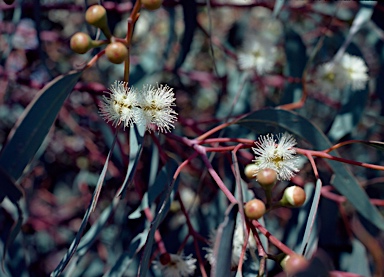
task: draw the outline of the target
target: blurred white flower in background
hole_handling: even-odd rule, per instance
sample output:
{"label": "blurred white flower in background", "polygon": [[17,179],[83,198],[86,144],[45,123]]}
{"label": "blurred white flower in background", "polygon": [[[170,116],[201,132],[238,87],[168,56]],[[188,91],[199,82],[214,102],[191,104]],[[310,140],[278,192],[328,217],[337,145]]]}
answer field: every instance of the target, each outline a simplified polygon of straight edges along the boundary
{"label": "blurred white flower in background", "polygon": [[258,38],[253,38],[246,41],[243,52],[238,55],[238,62],[240,69],[245,70],[249,70],[254,69],[260,75],[272,71],[277,59],[277,48],[273,44],[268,41],[264,39]]}
{"label": "blurred white flower in background", "polygon": [[173,254],[164,254],[167,255],[167,259],[163,259],[166,261],[155,261],[153,264],[154,268],[161,270],[163,277],[185,277],[192,276],[196,269],[196,259],[192,258],[192,254],[188,256]]}
{"label": "blurred white flower in background", "polygon": [[350,85],[352,90],[360,90],[364,89],[368,81],[369,81],[368,68],[365,63],[364,60],[359,57],[350,55],[346,53],[337,61],[332,61],[319,65],[314,75],[315,80],[317,88],[321,91],[327,93],[332,92],[336,89],[344,89],[345,87]]}
{"label": "blurred white flower in background", "polygon": [[368,68],[365,63],[364,60],[359,57],[350,55],[346,53],[342,57],[340,63],[341,67],[345,70],[343,72],[346,77],[346,83],[352,86],[352,90],[360,90],[364,89],[369,79],[368,72]]}

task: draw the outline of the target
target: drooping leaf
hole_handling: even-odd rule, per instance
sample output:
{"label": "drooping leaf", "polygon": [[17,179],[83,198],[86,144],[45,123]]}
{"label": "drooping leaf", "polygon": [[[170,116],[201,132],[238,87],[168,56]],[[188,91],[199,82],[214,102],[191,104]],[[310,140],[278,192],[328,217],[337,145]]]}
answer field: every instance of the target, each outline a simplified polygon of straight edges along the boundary
{"label": "drooping leaf", "polygon": [[285,0],[277,0],[275,3],[273,11],[273,15],[275,18],[279,16],[278,15],[280,12],[284,4]]}
{"label": "drooping leaf", "polygon": [[365,144],[372,147],[379,149],[379,150],[384,151],[384,142],[376,141],[361,141],[361,143]]}
{"label": "drooping leaf", "polygon": [[[257,134],[272,132],[288,131],[292,134],[301,138],[312,144],[315,150],[323,150],[332,146],[332,145],[322,131],[305,118],[295,113],[290,111],[270,109],[263,109],[255,112],[238,121],[238,124],[251,129]],[[384,230],[384,221],[377,208],[372,205],[366,193],[359,185],[357,181],[347,167],[342,163],[330,160],[324,160],[330,165],[334,172],[335,176],[332,184],[339,192],[345,196],[361,215],[382,230]],[[334,155],[338,155],[336,151]]]}
{"label": "drooping leaf", "polygon": [[376,1],[360,1],[360,8],[353,21],[352,25],[346,38],[343,44],[340,48],[336,54],[334,58],[335,61],[339,61],[342,56],[345,52],[353,37],[371,18],[376,4]]}
{"label": "drooping leaf", "polygon": [[181,1],[180,3],[183,9],[184,23],[184,31],[181,43],[181,47],[179,55],[174,68],[174,71],[181,67],[185,60],[190,50],[195,30],[197,26],[197,4],[195,0],[188,1]]}
{"label": "drooping leaf", "polygon": [[62,75],[56,78],[46,86],[37,94],[35,98],[28,106],[16,123],[14,127],[11,131],[7,142],[0,155],[0,166],[9,176],[15,180],[19,179],[25,168],[32,159],[45,138],[65,100],[77,82],[81,75],[82,71],[73,71],[65,75]]}
{"label": "drooping leaf", "polygon": [[[301,78],[303,74],[307,61],[306,48],[299,34],[298,34],[292,30],[287,30],[285,37],[285,53],[287,61],[287,65],[284,69],[286,75],[292,77]],[[302,89],[302,85],[299,83],[288,83],[284,90],[284,94],[279,104],[291,103],[297,101],[301,97]]]}
{"label": "drooping leaf", "polygon": [[[67,252],[62,259],[59,264],[51,274],[50,276],[53,277],[59,276],[68,264],[71,259],[75,253],[82,238],[83,233],[87,225],[89,218],[95,207],[101,189],[101,185],[103,184],[108,166],[109,160],[112,154],[113,147],[109,152],[107,157],[102,171],[99,178],[97,185],[93,194],[89,205],[86,211],[78,231],[75,238],[71,244]],[[112,147],[115,146],[113,142]],[[115,136],[116,138],[117,132]]]}
{"label": "drooping leaf", "polygon": [[117,195],[124,197],[126,190],[128,186],[131,182],[133,178],[141,153],[142,149],[142,144],[144,139],[145,129],[146,131],[145,126],[139,125],[135,125],[134,127],[130,128],[130,136],[129,147],[130,145],[129,163],[128,168],[125,179]]}
{"label": "drooping leaf", "polygon": [[144,246],[149,230],[147,229],[141,233],[136,236],[131,242],[128,248],[128,250],[123,253],[116,262],[111,269],[111,270],[104,275],[106,277],[119,277],[123,276],[126,271],[131,263],[133,258],[138,251]]}
{"label": "drooping leaf", "polygon": [[163,182],[168,185],[168,187],[164,194],[164,196],[159,203],[156,215],[151,224],[150,230],[146,240],[144,251],[142,258],[140,263],[138,276],[144,277],[147,276],[147,273],[149,265],[149,261],[151,256],[154,237],[155,233],[165,216],[168,212],[170,207],[171,195],[175,188],[177,189],[178,179],[173,179],[173,175],[177,168],[177,164],[174,160],[170,159],[159,174],[163,177],[158,178],[158,181]]}
{"label": "drooping leaf", "polygon": [[211,276],[218,277],[231,275],[231,267],[232,251],[233,245],[232,245],[235,226],[236,224],[236,219],[239,208],[237,204],[231,204],[228,208],[226,212],[224,220],[219,226],[216,235],[214,252],[213,253],[215,262],[212,267],[211,272]]}
{"label": "drooping leaf", "polygon": [[17,203],[18,200],[22,197],[22,193],[21,189],[17,186],[10,176],[0,167],[0,203],[3,201],[4,197],[8,197],[11,201],[13,203]]}
{"label": "drooping leaf", "polygon": [[319,178],[316,182],[316,186],[314,196],[311,207],[309,215],[307,219],[307,222],[305,230],[304,235],[299,253],[301,253],[303,256],[306,252],[308,243],[310,239],[310,236],[312,232],[312,229],[314,225],[321,195],[322,182]]}

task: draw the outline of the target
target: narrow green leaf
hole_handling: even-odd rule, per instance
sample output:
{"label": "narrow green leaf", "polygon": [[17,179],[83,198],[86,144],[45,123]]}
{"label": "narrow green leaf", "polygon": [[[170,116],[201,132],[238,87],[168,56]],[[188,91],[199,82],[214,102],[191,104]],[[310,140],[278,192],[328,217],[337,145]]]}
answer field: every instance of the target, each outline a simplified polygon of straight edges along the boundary
{"label": "narrow green leaf", "polygon": [[[323,150],[332,146],[332,145],[322,131],[305,118],[295,113],[290,111],[270,109],[263,109],[255,112],[238,121],[238,124],[251,129],[257,134],[264,134],[270,132],[275,132],[287,131],[294,135],[298,136],[312,144],[316,150]],[[339,192],[345,196],[361,215],[382,230],[384,230],[384,222],[383,218],[375,206],[371,205],[369,198],[364,190],[360,186],[352,174],[348,169],[345,164],[338,162],[325,159],[335,173],[335,177],[332,184]],[[336,151],[334,155],[338,155]]]}
{"label": "narrow green leaf", "polygon": [[273,11],[273,16],[276,18],[280,12],[284,4],[285,0],[277,0],[275,3]]}
{"label": "narrow green leaf", "polygon": [[140,264],[139,269],[138,276],[142,277],[146,277],[149,265],[155,233],[159,226],[162,221],[169,210],[172,192],[177,188],[179,178],[173,180],[173,175],[177,168],[177,163],[171,159],[163,168],[159,174],[164,177],[158,179],[168,184],[168,188],[162,200],[159,204],[155,218],[151,224],[150,231],[146,240],[144,251]]}
{"label": "narrow green leaf", "polygon": [[213,253],[215,262],[212,267],[211,272],[211,276],[218,277],[227,276],[231,276],[231,265],[233,242],[234,229],[235,229],[237,213],[239,208],[237,204],[231,204],[228,208],[226,212],[224,220],[219,226],[216,235],[214,252]]}
{"label": "narrow green leaf", "polygon": [[8,197],[12,203],[17,203],[18,200],[22,197],[22,193],[21,189],[17,186],[10,176],[0,167],[0,203],[3,201],[4,197]]}
{"label": "narrow green leaf", "polygon": [[113,266],[110,271],[103,276],[108,277],[119,277],[123,276],[126,271],[131,263],[136,253],[144,246],[149,230],[145,229],[142,233],[138,234],[131,242],[128,248],[128,251],[125,251],[119,258]]}
{"label": "narrow green leaf", "polygon": [[312,230],[316,217],[320,199],[321,195],[322,182],[319,178],[316,182],[316,185],[315,192],[310,211],[307,221],[307,225],[306,226],[305,231],[300,250],[299,252],[303,255],[305,254]]}
{"label": "narrow green leaf", "polygon": [[34,99],[28,106],[11,131],[7,143],[3,149],[0,156],[0,166],[9,176],[15,180],[19,179],[25,168],[32,159],[45,138],[65,100],[77,82],[81,75],[82,71],[72,71],[66,75],[62,75],[56,78],[41,90]]}
{"label": "narrow green leaf", "polygon": [[[109,160],[112,154],[113,147],[109,152],[107,157],[102,171],[99,177],[98,184],[92,196],[92,198],[83,218],[79,229],[74,240],[72,242],[67,252],[64,256],[55,270],[51,273],[50,277],[56,277],[60,275],[74,255],[82,238],[83,233],[87,225],[90,216],[95,206],[100,192],[101,186],[103,184],[108,166]],[[112,145],[112,147],[114,146],[115,140]]]}
{"label": "narrow green leaf", "polygon": [[361,143],[365,144],[372,147],[379,149],[379,150],[384,151],[384,142],[376,141],[361,141]]}
{"label": "narrow green leaf", "polygon": [[140,126],[135,125],[134,127],[130,128],[130,140],[129,142],[130,146],[129,163],[125,179],[117,194],[118,195],[124,197],[127,188],[131,181],[132,181],[135,171],[137,165],[141,154],[142,149],[142,145],[144,138],[145,130],[146,132],[145,126],[139,125]]}
{"label": "narrow green leaf", "polygon": [[346,38],[343,44],[338,51],[334,58],[335,61],[338,61],[342,56],[345,52],[353,37],[371,18],[375,7],[377,2],[378,1],[360,1],[360,8],[353,21],[352,25]]}

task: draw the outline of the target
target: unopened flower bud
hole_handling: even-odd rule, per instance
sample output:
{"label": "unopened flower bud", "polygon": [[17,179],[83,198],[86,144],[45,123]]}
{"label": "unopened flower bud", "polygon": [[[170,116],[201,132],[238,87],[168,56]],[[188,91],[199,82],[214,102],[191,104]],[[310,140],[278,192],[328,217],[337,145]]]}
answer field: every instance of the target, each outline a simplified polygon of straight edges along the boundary
{"label": "unopened flower bud", "polygon": [[260,218],[265,214],[266,210],[266,208],[264,202],[258,199],[254,199],[249,201],[245,204],[244,209],[245,214],[247,217],[248,218],[252,220],[256,220]]}
{"label": "unopened flower bud", "polygon": [[280,203],[283,205],[288,205],[290,206],[299,207],[303,205],[306,199],[306,194],[303,188],[302,188],[298,186],[292,186],[285,189],[282,199],[281,198]]}
{"label": "unopened flower bud", "polygon": [[264,188],[270,188],[274,186],[276,184],[277,180],[277,174],[275,170],[268,168],[258,171],[256,178],[259,184]]}
{"label": "unopened flower bud", "polygon": [[256,174],[258,169],[257,165],[253,163],[251,163],[246,166],[244,170],[244,174],[245,174],[247,178],[251,179],[256,178]]}
{"label": "unopened flower bud", "polygon": [[107,15],[106,11],[104,7],[100,5],[93,5],[88,8],[85,14],[85,18],[87,23],[101,29],[105,36],[109,38],[111,37],[111,33],[109,29],[107,19]]}
{"label": "unopened flower bud", "polygon": [[280,264],[287,276],[292,276],[299,272],[303,271],[308,267],[309,263],[303,256],[296,254],[292,254],[294,255],[288,255],[282,260]]}
{"label": "unopened flower bud", "polygon": [[141,2],[144,8],[148,10],[155,10],[159,8],[162,4],[163,0],[142,0]]}
{"label": "unopened flower bud", "polygon": [[128,56],[128,50],[126,46],[123,43],[119,42],[113,42],[108,45],[105,50],[105,53],[109,61],[115,64],[119,64],[123,62]]}
{"label": "unopened flower bud", "polygon": [[83,54],[87,52],[92,46],[92,41],[89,35],[85,33],[81,32],[78,32],[71,37],[70,44],[71,49],[75,52],[79,54]]}
{"label": "unopened flower bud", "polygon": [[162,265],[166,265],[170,263],[171,261],[171,257],[169,253],[165,253],[161,254],[159,258],[160,262]]}

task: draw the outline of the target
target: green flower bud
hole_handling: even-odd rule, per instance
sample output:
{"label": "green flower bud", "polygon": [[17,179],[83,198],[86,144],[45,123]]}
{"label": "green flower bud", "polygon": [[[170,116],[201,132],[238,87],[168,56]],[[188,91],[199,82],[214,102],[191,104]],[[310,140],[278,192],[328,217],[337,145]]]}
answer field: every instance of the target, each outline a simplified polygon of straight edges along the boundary
{"label": "green flower bud", "polygon": [[71,49],[75,52],[79,54],[83,54],[85,53],[92,48],[92,40],[88,34],[82,32],[78,32],[71,37],[70,44]]}
{"label": "green flower bud", "polygon": [[128,50],[126,46],[123,43],[119,42],[115,42],[108,44],[108,45],[105,50],[105,53],[109,61],[115,64],[119,64],[123,62],[128,56]]}

